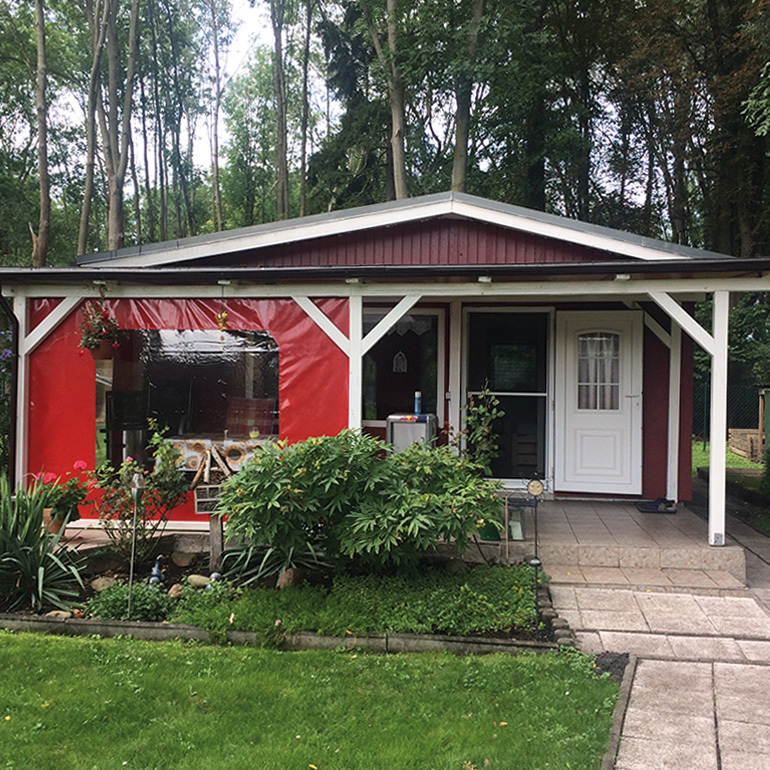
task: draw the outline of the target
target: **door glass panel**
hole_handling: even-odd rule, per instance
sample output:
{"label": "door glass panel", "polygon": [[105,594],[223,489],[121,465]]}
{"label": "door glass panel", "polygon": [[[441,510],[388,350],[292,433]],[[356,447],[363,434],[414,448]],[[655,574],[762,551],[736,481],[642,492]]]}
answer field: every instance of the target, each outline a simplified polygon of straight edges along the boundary
{"label": "door glass panel", "polygon": [[591,332],[578,335],[578,410],[619,410],[619,374],[620,336],[614,333],[602,332]]}
{"label": "door glass panel", "polygon": [[487,382],[490,390],[496,395],[505,414],[493,424],[498,438],[499,456],[491,463],[492,475],[499,478],[529,478],[536,472],[542,476],[545,471],[545,438],[547,374],[547,336],[549,316],[544,313],[471,313],[469,317],[468,375],[468,395],[480,392]]}

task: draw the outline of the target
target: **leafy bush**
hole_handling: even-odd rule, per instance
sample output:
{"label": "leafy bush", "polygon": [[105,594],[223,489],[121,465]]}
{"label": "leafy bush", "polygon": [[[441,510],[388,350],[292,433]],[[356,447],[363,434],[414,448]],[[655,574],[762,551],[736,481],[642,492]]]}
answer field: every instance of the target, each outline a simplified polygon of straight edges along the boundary
{"label": "leafy bush", "polygon": [[765,450],[764,457],[764,466],[758,488],[759,492],[765,500],[770,501],[770,443],[769,443]]}
{"label": "leafy bush", "polygon": [[292,546],[286,554],[272,546],[245,544],[237,545],[226,549],[221,555],[220,570],[225,579],[237,581],[241,585],[246,586],[256,581],[277,575],[291,567],[309,569],[329,568],[329,563],[323,560],[321,553],[308,542],[306,550],[295,550]]}
{"label": "leafy bush", "polygon": [[103,492],[96,504],[101,522],[118,554],[128,562],[132,548],[134,517],[134,490],[137,479],[141,484],[137,497],[136,534],[135,558],[140,561],[151,555],[173,509],[184,501],[189,490],[188,482],[180,468],[181,456],[177,448],[158,431],[155,422],[151,420],[150,427],[153,431],[148,447],[154,457],[154,467],[150,472],[132,458],[126,458],[117,469],[106,462],[94,472],[96,486]]}
{"label": "leafy bush", "polygon": [[280,551],[286,564],[292,563],[292,554],[320,549],[332,561],[341,555],[359,559],[378,569],[391,565],[415,567],[421,553],[432,548],[438,539],[455,540],[460,552],[468,547],[471,534],[488,521],[496,521],[500,503],[495,493],[499,484],[479,477],[477,465],[456,456],[448,449],[416,444],[399,454],[386,452],[387,446],[378,439],[348,429],[333,437],[316,437],[289,446],[284,442],[262,446],[248,465],[225,483],[217,512],[228,515],[228,536],[250,543],[269,546]]}
{"label": "leafy bush", "polygon": [[[132,586],[131,593],[130,619],[141,621],[162,621],[166,619],[174,608],[175,603],[161,587],[144,583],[136,583]],[[87,603],[86,613],[89,617],[114,620],[128,620],[128,610],[129,588],[128,583],[115,583],[90,599]]]}
{"label": "leafy bush", "polygon": [[271,643],[283,634],[305,630],[336,635],[387,632],[422,633],[440,633],[456,635],[502,632],[532,632],[537,629],[531,570],[527,566],[509,567],[479,566],[462,575],[452,575],[438,568],[413,576],[337,576],[329,593],[312,586],[293,587],[278,591],[273,589],[237,589],[224,584],[215,584],[212,591],[186,591],[172,620],[201,626],[222,640],[227,629],[255,631],[261,643]]}
{"label": "leafy bush", "polygon": [[43,511],[46,501],[39,482],[35,482],[29,490],[19,489],[14,493],[5,477],[0,477],[0,609],[9,611],[29,608],[38,611],[50,605],[64,609],[78,596],[77,586],[83,587],[80,571],[84,565],[84,558],[61,544],[61,533],[51,534],[43,526]]}

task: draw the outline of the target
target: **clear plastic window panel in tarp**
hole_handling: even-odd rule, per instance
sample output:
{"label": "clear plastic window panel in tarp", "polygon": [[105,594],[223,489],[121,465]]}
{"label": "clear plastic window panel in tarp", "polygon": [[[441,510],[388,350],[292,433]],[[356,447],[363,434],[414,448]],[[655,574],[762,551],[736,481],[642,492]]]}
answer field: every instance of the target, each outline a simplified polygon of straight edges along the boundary
{"label": "clear plastic window panel in tarp", "polygon": [[272,337],[263,331],[176,330],[162,329],[126,331],[112,361],[97,362],[97,455],[118,462],[127,456],[144,459],[149,417],[154,419],[160,428],[165,428],[184,456],[187,469],[195,471],[209,447],[216,446],[231,466],[238,467],[253,451],[257,444],[278,433],[278,347]]}

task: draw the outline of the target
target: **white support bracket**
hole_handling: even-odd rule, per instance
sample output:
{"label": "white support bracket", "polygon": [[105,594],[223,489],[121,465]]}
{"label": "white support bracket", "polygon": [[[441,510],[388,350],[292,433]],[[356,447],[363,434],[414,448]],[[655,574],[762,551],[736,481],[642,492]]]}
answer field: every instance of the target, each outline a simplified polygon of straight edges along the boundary
{"label": "white support bracket", "polygon": [[327,335],[346,355],[350,356],[350,346],[348,338],[345,335],[334,323],[308,296],[298,295],[293,295],[292,298],[307,314]]}
{"label": "white support bracket", "polygon": [[678,302],[665,292],[652,292],[648,295],[697,343],[713,358],[715,350],[715,339],[690,315],[684,310]]}
{"label": "white support bracket", "polygon": [[21,356],[26,356],[32,353],[61,322],[82,302],[81,298],[69,296],[62,299],[60,303],[30,332],[20,339],[19,346],[19,352]]}
{"label": "white support bracket", "polygon": [[402,298],[362,339],[362,354],[368,352],[381,338],[385,336],[392,327],[421,299],[421,295],[409,295]]}

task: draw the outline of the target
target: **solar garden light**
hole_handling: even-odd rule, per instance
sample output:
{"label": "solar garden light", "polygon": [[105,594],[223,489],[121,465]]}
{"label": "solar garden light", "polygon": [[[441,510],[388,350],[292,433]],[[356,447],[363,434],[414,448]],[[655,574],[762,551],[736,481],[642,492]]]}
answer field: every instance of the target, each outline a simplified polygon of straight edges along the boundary
{"label": "solar garden light", "polygon": [[544,485],[536,472],[527,484],[527,491],[534,501],[534,509],[533,513],[534,523],[534,532],[535,558],[538,558],[538,505],[539,499],[544,490]]}
{"label": "solar garden light", "polygon": [[127,619],[130,619],[131,605],[131,596],[134,572],[136,533],[137,520],[139,499],[144,485],[144,479],[142,474],[137,472],[132,476],[131,487],[133,504],[132,542],[128,589],[127,612]]}
{"label": "solar garden light", "polygon": [[534,601],[535,605],[536,621],[539,626],[540,619],[538,597],[538,570],[542,567],[542,562],[538,556],[535,556],[529,559],[528,564],[533,570],[534,590]]}

